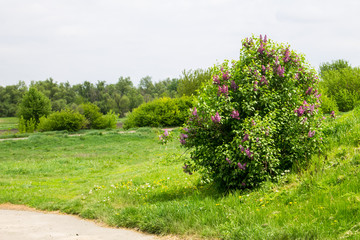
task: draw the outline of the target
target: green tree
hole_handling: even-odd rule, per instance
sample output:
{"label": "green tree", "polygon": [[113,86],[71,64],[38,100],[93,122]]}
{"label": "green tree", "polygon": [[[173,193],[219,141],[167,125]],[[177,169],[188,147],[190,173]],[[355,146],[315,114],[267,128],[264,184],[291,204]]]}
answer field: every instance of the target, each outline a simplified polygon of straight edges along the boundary
{"label": "green tree", "polygon": [[338,59],[338,60],[333,61],[330,63],[331,62],[327,62],[320,64],[319,70],[319,74],[322,78],[323,77],[325,72],[329,71],[338,70],[346,68],[351,68],[351,66],[348,61],[342,59]]}
{"label": "green tree", "polygon": [[180,78],[178,83],[177,90],[179,96],[188,96],[197,95],[197,90],[201,87],[203,83],[208,82],[210,81],[211,77],[211,69],[207,69],[205,70],[201,69],[197,69],[195,70],[190,70],[188,71],[184,70],[181,77]]}
{"label": "green tree", "polygon": [[30,87],[29,91],[25,93],[20,103],[19,108],[18,115],[23,117],[26,121],[33,119],[38,123],[40,118],[43,116],[46,116],[50,114],[51,110],[51,103],[49,99],[44,94],[39,91],[34,87]]}

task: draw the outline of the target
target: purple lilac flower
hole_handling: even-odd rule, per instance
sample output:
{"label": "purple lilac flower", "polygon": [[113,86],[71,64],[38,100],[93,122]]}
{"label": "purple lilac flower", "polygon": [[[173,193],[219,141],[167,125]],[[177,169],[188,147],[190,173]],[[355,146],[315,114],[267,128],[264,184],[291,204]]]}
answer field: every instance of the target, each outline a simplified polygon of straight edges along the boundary
{"label": "purple lilac flower", "polygon": [[336,118],[335,113],[336,112],[332,111],[330,116],[333,118]]}
{"label": "purple lilac flower", "polygon": [[237,164],[240,170],[245,170],[246,164],[248,163],[241,164],[240,162]]}
{"label": "purple lilac flower", "polygon": [[194,109],[192,113],[192,115],[197,116],[197,110],[195,106]]}
{"label": "purple lilac flower", "polygon": [[222,93],[226,96],[228,96],[228,86],[224,85],[223,86],[219,86],[218,89],[218,94],[220,95]]}
{"label": "purple lilac flower", "polygon": [[267,35],[265,35],[263,41],[265,44],[267,41]]}
{"label": "purple lilac flower", "polygon": [[266,71],[266,69],[264,65],[262,65],[262,72],[265,73]]}
{"label": "purple lilac flower", "polygon": [[259,142],[259,138],[257,136],[256,141],[257,142]]}
{"label": "purple lilac flower", "polygon": [[263,43],[261,42],[260,46],[257,51],[261,54],[263,54],[263,53],[265,49]]}
{"label": "purple lilac flower", "polygon": [[246,185],[243,181],[241,185],[245,187]]}
{"label": "purple lilac flower", "polygon": [[265,84],[268,85],[268,82],[266,78],[264,77],[266,76],[262,76],[260,82],[261,84]]}
{"label": "purple lilac flower", "polygon": [[165,137],[169,136],[168,130],[166,129],[165,129],[163,134]]}
{"label": "purple lilac flower", "polygon": [[235,119],[239,119],[238,120],[240,119],[239,114],[240,113],[236,110],[233,110],[230,116]]}
{"label": "purple lilac flower", "polygon": [[305,93],[306,95],[310,95],[313,89],[312,87],[309,87],[307,91]]}
{"label": "purple lilac flower", "polygon": [[311,115],[315,109],[315,105],[310,105],[309,110],[308,110]]}
{"label": "purple lilac flower", "polygon": [[220,80],[218,75],[214,75],[216,76],[213,76],[213,84],[220,84]]}
{"label": "purple lilac flower", "polygon": [[185,128],[182,129],[186,132],[189,132],[189,129],[185,127]]}
{"label": "purple lilac flower", "polygon": [[243,151],[244,153],[244,147],[241,145],[239,145],[239,147],[242,153]]}
{"label": "purple lilac flower", "polygon": [[230,77],[229,73],[228,72],[227,70],[223,75],[223,78],[225,81],[229,79]]}
{"label": "purple lilac flower", "polygon": [[293,112],[297,113],[298,117],[300,117],[304,114],[305,110],[304,111],[303,106],[301,106]]}
{"label": "purple lilac flower", "polygon": [[307,120],[307,117],[305,117],[302,121],[303,125]]}
{"label": "purple lilac flower", "polygon": [[251,121],[253,126],[257,125],[256,124],[254,120]]}
{"label": "purple lilac flower", "polygon": [[239,88],[233,79],[231,82],[231,87],[234,91],[238,89]]}
{"label": "purple lilac flower", "polygon": [[308,137],[311,138],[315,135],[315,130],[313,131],[310,130],[308,133]]}
{"label": "purple lilac flower", "polygon": [[289,49],[286,49],[285,52],[284,58],[283,59],[285,63],[289,61],[290,59],[290,53]]}
{"label": "purple lilac flower", "polygon": [[243,142],[250,140],[249,139],[249,135],[247,134],[246,133],[242,141]]}
{"label": "purple lilac flower", "polygon": [[248,147],[245,151],[246,155],[250,158],[254,158],[253,157],[252,154],[253,156],[253,151],[252,153]]}
{"label": "purple lilac flower", "polygon": [[296,73],[295,75],[295,79],[299,79],[299,73]]}
{"label": "purple lilac flower", "polygon": [[182,145],[186,144],[186,138],[188,138],[188,135],[186,134],[181,134],[180,137],[180,142]]}
{"label": "purple lilac flower", "polygon": [[276,73],[279,75],[277,76],[284,77],[285,68],[280,66],[279,64],[276,70]]}
{"label": "purple lilac flower", "polygon": [[226,160],[230,165],[232,163],[231,160],[230,161],[227,157]]}
{"label": "purple lilac flower", "polygon": [[211,116],[211,120],[215,123],[220,123],[221,119],[221,118],[218,112],[216,112],[215,116]]}

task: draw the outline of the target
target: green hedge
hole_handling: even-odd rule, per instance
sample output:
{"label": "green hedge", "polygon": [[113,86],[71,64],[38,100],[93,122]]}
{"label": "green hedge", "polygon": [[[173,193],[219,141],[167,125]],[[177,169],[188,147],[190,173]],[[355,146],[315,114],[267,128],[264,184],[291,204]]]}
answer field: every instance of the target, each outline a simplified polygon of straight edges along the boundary
{"label": "green hedge", "polygon": [[67,130],[70,131],[77,131],[85,127],[85,126],[87,122],[84,116],[77,112],[67,109],[66,109],[59,112],[54,112],[47,117],[41,117],[38,126],[38,130],[41,131]]}
{"label": "green hedge", "polygon": [[193,106],[193,101],[191,97],[183,97],[174,99],[168,98],[161,98],[141,105],[130,113],[128,117],[124,123],[124,129],[127,129],[135,127],[159,127],[180,126],[186,121],[188,114],[189,109]]}

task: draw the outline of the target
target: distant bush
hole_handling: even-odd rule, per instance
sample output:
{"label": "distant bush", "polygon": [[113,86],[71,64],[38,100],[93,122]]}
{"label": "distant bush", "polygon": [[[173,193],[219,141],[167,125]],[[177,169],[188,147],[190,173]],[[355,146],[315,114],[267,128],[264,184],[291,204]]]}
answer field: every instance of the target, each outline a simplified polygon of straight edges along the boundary
{"label": "distant bush", "polygon": [[360,68],[352,68],[344,63],[339,67],[333,67],[329,66],[321,71],[321,79],[320,84],[322,89],[324,89],[328,97],[335,100],[339,110],[342,111],[348,111],[353,109],[360,100]]}
{"label": "distant bush", "polygon": [[99,120],[98,119],[102,117],[104,115],[100,112],[100,108],[94,104],[92,103],[83,103],[85,104],[81,104],[78,108],[79,113],[85,116],[86,120],[87,120],[87,124],[86,128],[94,128],[94,123]]}
{"label": "distant bush", "polygon": [[77,131],[85,127],[86,123],[86,120],[84,116],[79,113],[72,111],[74,110],[65,109],[65,110],[54,112],[47,117],[41,117],[38,126],[38,130],[41,131],[54,131],[58,130]]}
{"label": "distant bush", "polygon": [[321,109],[323,113],[328,113],[328,114],[332,112],[333,111],[338,112],[338,107],[336,101],[331,97],[326,96],[325,94],[321,96],[321,101],[322,101],[321,105]]}
{"label": "distant bush", "polygon": [[124,123],[124,128],[126,129],[134,127],[143,127],[147,126],[152,127],[178,126],[182,125],[185,121],[187,117],[188,110],[193,106],[192,98],[188,97],[182,97],[177,99],[165,98],[161,98],[141,105],[132,112],[128,117]]}
{"label": "distant bush", "polygon": [[92,103],[84,103],[86,104],[81,104],[78,108],[79,113],[80,113],[85,116],[86,120],[87,120],[86,124],[86,128],[93,129],[95,129],[116,128],[117,115],[112,111],[109,112],[105,115],[102,114],[99,107]]}
{"label": "distant bush", "polygon": [[113,112],[111,110],[105,115],[103,115],[95,120],[92,125],[92,128],[97,129],[115,128],[116,128],[117,119],[117,115]]}
{"label": "distant bush", "polygon": [[23,116],[24,119],[28,121],[32,118],[37,124],[39,121],[40,117],[45,116],[47,116],[51,111],[51,103],[49,99],[43,93],[39,92],[36,88],[32,87],[31,87],[28,92],[26,92],[22,99],[20,103],[18,112],[19,116]]}
{"label": "distant bush", "polygon": [[19,120],[18,129],[20,133],[33,133],[36,127],[36,123],[34,119],[32,118],[28,119],[30,120],[25,120],[23,116],[21,116]]}

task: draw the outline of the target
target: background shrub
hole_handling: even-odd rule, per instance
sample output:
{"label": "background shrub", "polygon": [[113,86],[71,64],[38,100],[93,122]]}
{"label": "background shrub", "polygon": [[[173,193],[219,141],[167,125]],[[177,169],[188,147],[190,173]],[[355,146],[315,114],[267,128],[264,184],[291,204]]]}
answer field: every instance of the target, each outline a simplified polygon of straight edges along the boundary
{"label": "background shrub", "polygon": [[25,93],[20,103],[18,113],[19,116],[23,116],[23,118],[27,121],[31,119],[34,119],[36,123],[38,123],[41,116],[47,116],[51,111],[51,103],[49,99],[42,93],[38,91],[35,87],[31,87],[28,92]]}
{"label": "background shrub", "polygon": [[320,84],[321,88],[324,89],[324,93],[330,98],[336,101],[337,106],[340,111],[348,111],[353,109],[360,100],[360,68],[352,68],[346,61],[342,60],[338,60],[331,64],[327,63],[322,65],[320,68],[321,79]]}
{"label": "background shrub", "polygon": [[328,113],[328,114],[332,112],[333,111],[338,112],[338,107],[336,101],[331,97],[329,97],[325,94],[324,93],[321,97],[321,109],[323,113]]}
{"label": "background shrub", "polygon": [[28,119],[30,120],[25,120],[22,115],[19,120],[18,129],[20,133],[33,133],[36,127],[36,123],[34,119],[32,118]]}
{"label": "background shrub", "polygon": [[291,169],[294,164],[298,166],[306,164],[312,154],[318,152],[321,141],[320,120],[317,109],[320,103],[317,85],[318,81],[315,70],[307,65],[303,56],[294,52],[285,45],[276,43],[260,36],[260,38],[252,38],[243,40],[243,47],[238,61],[232,61],[231,66],[227,60],[220,66],[213,67],[213,77],[202,90],[180,137],[180,141],[183,145],[191,150],[191,157],[184,166],[184,171],[190,174],[194,171],[199,171],[205,180],[212,181],[223,189],[253,187],[267,179],[277,179],[280,173]]}
{"label": "background shrub", "polygon": [[167,97],[158,99],[151,102],[145,103],[134,109],[132,113],[128,115],[127,119],[124,123],[124,128],[126,129],[134,127],[143,127],[147,126],[152,127],[178,126],[182,125],[186,119],[188,110],[192,107],[192,97],[182,97],[177,99],[165,98]]}
{"label": "background shrub", "polygon": [[93,128],[96,129],[97,129],[116,128],[117,119],[117,115],[113,112],[111,110],[105,115],[103,115],[95,120],[92,125]]}
{"label": "background shrub", "polygon": [[47,117],[44,117],[40,118],[40,121],[38,125],[38,130],[41,131],[53,131],[60,130],[77,131],[85,127],[87,122],[84,116],[79,113],[69,109],[65,109],[57,112],[54,112]]}

